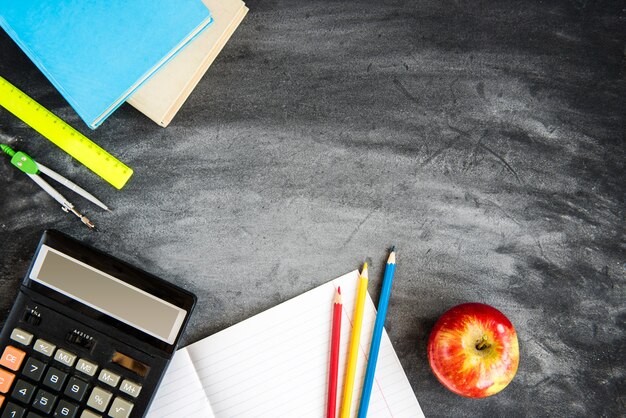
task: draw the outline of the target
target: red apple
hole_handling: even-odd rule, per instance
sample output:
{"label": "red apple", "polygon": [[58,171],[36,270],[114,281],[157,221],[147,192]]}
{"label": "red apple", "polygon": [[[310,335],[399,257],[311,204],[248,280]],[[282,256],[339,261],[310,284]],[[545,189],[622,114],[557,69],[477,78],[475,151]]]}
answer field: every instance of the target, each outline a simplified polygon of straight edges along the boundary
{"label": "red apple", "polygon": [[451,308],[440,317],[430,335],[427,349],[430,365],[436,377],[448,389],[462,396],[473,398],[480,398],[489,396],[499,392],[507,386],[516,374],[519,361],[519,351],[517,335],[513,326],[506,316],[491,306],[479,303],[466,303]]}

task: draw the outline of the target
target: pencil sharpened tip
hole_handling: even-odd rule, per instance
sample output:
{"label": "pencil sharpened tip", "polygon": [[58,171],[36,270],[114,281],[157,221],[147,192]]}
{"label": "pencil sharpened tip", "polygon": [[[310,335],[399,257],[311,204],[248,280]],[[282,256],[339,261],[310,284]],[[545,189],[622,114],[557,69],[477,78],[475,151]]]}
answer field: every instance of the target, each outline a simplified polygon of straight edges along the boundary
{"label": "pencil sharpened tip", "polygon": [[368,261],[365,261],[362,268],[360,275],[361,278],[368,278]]}
{"label": "pencil sharpened tip", "polygon": [[394,245],[392,245],[390,251],[391,252],[395,252],[396,250],[396,246]]}
{"label": "pencil sharpened tip", "polygon": [[342,304],[342,299],[340,287],[338,287],[335,294],[334,301],[335,304]]}

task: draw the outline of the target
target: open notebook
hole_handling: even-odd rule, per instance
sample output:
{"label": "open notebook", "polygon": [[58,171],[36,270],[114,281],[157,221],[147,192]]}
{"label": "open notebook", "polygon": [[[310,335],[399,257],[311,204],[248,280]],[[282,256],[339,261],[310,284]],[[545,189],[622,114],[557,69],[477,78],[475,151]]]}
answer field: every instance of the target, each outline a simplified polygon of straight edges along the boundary
{"label": "open notebook", "polygon": [[[323,417],[326,413],[327,387],[333,300],[336,287],[341,286],[344,306],[343,311],[338,393],[340,397],[358,282],[358,271],[353,271],[225,330],[178,351],[164,379],[147,416],[151,418],[176,417],[205,417],[209,418],[262,417]],[[388,337],[384,331],[382,340],[368,417],[424,417],[419,404]],[[365,310],[352,411],[355,415],[360,397],[360,388],[358,381],[362,383],[376,310],[368,294]]]}

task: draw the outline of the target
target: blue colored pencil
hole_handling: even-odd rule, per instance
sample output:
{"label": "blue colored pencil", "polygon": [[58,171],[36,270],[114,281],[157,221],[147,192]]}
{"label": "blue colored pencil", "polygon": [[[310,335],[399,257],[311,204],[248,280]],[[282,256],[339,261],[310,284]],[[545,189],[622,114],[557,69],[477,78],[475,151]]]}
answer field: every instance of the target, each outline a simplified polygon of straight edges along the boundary
{"label": "blue colored pencil", "polygon": [[395,246],[393,246],[387,261],[378,307],[369,354],[366,372],[364,380],[358,413],[358,418],[366,418],[374,380],[375,372],[386,315],[394,276],[396,260]]}

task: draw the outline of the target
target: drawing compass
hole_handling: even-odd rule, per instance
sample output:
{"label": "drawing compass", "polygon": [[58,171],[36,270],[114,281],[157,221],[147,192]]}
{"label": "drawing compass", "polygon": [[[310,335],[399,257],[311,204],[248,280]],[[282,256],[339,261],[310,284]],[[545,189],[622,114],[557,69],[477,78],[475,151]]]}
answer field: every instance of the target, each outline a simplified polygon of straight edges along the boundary
{"label": "drawing compass", "polygon": [[27,175],[48,194],[60,204],[63,211],[74,214],[88,227],[94,229],[95,225],[85,216],[76,209],[74,205],[70,202],[60,193],[56,190],[45,180],[39,174],[44,174],[85,198],[93,203],[106,210],[111,211],[108,207],[94,196],[79,186],[42,164],[37,162],[26,153],[20,151],[16,152],[6,144],[0,144],[0,149],[11,157],[11,164]]}

